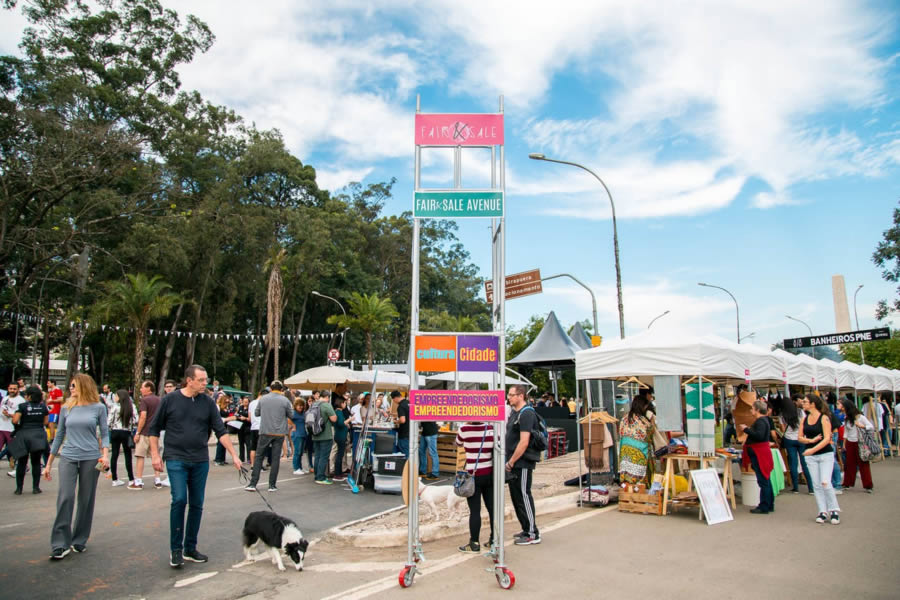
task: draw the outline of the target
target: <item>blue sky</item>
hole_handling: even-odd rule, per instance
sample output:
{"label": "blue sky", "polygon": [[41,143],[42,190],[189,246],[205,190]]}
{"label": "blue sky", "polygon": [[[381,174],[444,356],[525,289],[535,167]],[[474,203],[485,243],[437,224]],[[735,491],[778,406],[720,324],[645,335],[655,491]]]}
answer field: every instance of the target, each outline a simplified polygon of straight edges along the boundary
{"label": "blue sky", "polygon": [[[611,227],[607,199],[595,180],[575,168],[527,160],[529,151],[585,164],[602,176],[616,199],[627,333],[643,330],[654,316],[670,310],[654,327],[677,327],[734,338],[734,305],[725,293],[696,286],[698,280],[729,288],[740,302],[742,335],[756,332],[755,342],[763,345],[805,333],[805,327],[785,318],[786,313],[809,322],[816,334],[835,331],[830,276],[844,274],[850,303],[857,285],[860,328],[877,327],[873,312],[877,300],[895,294],[869,259],[900,198],[900,82],[897,4],[890,2],[571,2],[562,7],[540,2],[383,1],[378,3],[269,1],[250,11],[245,2],[168,1],[164,4],[206,20],[218,38],[212,50],[181,70],[184,87],[198,89],[211,101],[229,105],[262,128],[279,128],[295,155],[317,168],[320,186],[335,191],[350,181],[374,182],[398,178],[390,213],[412,208],[413,122],[416,93],[421,94],[423,112],[493,112],[504,94],[507,172],[507,273],[539,268],[545,276],[566,271],[585,281],[597,293],[601,335],[614,338],[618,332]],[[507,302],[507,322],[518,327],[531,316],[555,310],[564,324],[591,317],[587,292],[563,279],[546,282],[544,294]],[[491,268],[487,221],[461,222],[459,235],[486,276]],[[449,154],[434,150],[425,156],[424,182],[431,187],[450,178]],[[484,181],[487,164],[467,155],[463,182]],[[4,14],[2,50],[9,52],[22,22]]]}

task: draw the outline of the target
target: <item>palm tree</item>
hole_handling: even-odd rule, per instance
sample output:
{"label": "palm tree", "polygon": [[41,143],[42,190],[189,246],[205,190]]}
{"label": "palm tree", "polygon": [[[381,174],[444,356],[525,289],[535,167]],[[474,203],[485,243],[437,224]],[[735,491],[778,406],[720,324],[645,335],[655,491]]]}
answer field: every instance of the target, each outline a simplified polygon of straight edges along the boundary
{"label": "palm tree", "polygon": [[269,279],[267,293],[267,344],[263,370],[263,379],[265,379],[269,353],[274,351],[274,380],[279,379],[279,359],[281,323],[284,306],[283,300],[284,290],[282,275],[282,264],[286,256],[286,250],[282,248],[273,253],[264,266],[271,269]]}
{"label": "palm tree", "polygon": [[390,322],[399,315],[392,302],[389,298],[380,298],[377,293],[362,295],[354,291],[348,301],[349,315],[332,315],[328,317],[327,322],[342,328],[358,329],[365,333],[367,354],[369,369],[373,369],[373,352],[372,341],[374,332],[383,330]]}
{"label": "palm tree", "polygon": [[137,390],[142,379],[144,356],[147,337],[147,328],[151,320],[168,316],[174,306],[187,301],[178,294],[167,292],[172,287],[157,274],[150,278],[143,274],[132,275],[126,274],[126,281],[111,281],[104,284],[105,294],[95,306],[95,311],[106,319],[111,317],[124,320],[135,330],[135,345],[133,369],[134,393],[137,398]]}

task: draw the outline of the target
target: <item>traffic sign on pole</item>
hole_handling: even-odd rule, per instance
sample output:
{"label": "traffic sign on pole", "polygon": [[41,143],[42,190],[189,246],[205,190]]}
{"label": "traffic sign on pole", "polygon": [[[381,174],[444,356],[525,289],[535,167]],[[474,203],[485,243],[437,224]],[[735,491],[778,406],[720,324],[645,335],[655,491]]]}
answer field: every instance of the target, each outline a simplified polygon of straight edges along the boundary
{"label": "traffic sign on pole", "polygon": [[[542,287],[540,270],[538,269],[505,276],[505,299],[507,300],[528,295],[542,293]],[[485,281],[484,283],[487,302],[492,304],[493,300],[493,281]]]}
{"label": "traffic sign on pole", "polygon": [[339,350],[335,348],[328,351],[328,359],[331,361],[335,361],[339,360],[340,356],[340,354]]}

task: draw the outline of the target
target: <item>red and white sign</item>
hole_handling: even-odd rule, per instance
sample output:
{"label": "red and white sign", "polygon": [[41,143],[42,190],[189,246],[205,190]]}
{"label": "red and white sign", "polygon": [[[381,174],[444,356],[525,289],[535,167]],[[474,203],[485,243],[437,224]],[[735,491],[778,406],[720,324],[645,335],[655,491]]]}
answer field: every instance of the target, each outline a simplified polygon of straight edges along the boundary
{"label": "red and white sign", "polygon": [[331,361],[335,361],[339,360],[340,356],[340,354],[339,350],[335,348],[328,351],[328,359]]}
{"label": "red and white sign", "polygon": [[415,117],[415,145],[477,146],[504,145],[503,114],[429,114],[417,113]]}

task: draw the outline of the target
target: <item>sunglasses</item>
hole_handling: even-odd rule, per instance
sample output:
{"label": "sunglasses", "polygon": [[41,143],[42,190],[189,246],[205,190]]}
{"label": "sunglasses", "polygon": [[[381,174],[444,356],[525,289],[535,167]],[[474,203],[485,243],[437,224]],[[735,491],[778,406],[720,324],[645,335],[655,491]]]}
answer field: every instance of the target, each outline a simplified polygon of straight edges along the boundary
{"label": "sunglasses", "polygon": [[77,386],[73,383],[74,384],[70,384],[69,389],[75,389],[76,387]]}

